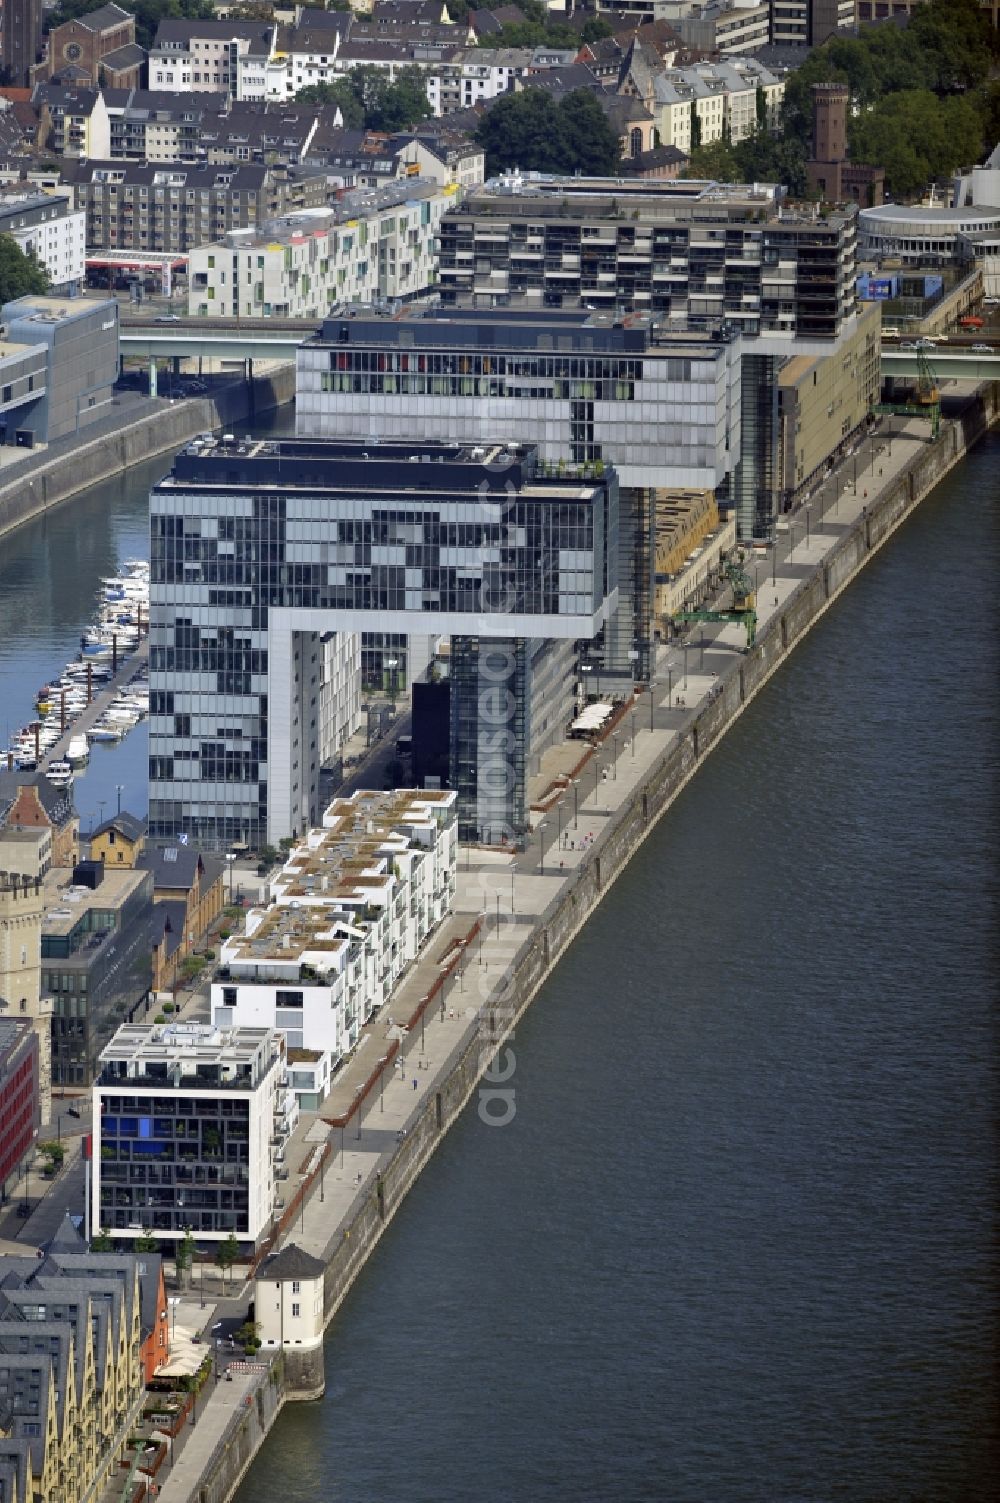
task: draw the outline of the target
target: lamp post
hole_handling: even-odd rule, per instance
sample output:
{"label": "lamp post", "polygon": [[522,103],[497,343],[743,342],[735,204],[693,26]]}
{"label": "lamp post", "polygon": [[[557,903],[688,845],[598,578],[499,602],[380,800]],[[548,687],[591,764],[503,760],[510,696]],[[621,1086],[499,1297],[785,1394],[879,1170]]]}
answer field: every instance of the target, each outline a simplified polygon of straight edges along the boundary
{"label": "lamp post", "polygon": [[225,859],[228,866],[229,876],[229,901],[231,907],[234,901],[233,884],[233,872],[236,856],[234,852],[230,852],[225,854]]}
{"label": "lamp post", "polygon": [[805,518],[806,540],[807,549],[808,551],[810,540],[810,520],[811,508],[808,504],[805,508]]}
{"label": "lamp post", "polygon": [[562,816],[563,800],[561,799],[556,803],[557,821],[557,849],[562,849]]}
{"label": "lamp post", "polygon": [[395,712],[396,699],[397,693],[397,684],[396,673],[399,663],[397,658],[394,657],[386,660],[385,667],[391,674],[389,691],[393,712]]}
{"label": "lamp post", "polygon": [[631,731],[631,755],[634,759],[635,751],[635,738],[636,734],[635,723],[635,714],[634,710],[630,713]]}
{"label": "lamp post", "polygon": [[[580,674],[589,676],[593,671],[593,666],[588,663],[580,663]],[[589,677],[584,679],[584,702],[586,702],[589,696]]]}
{"label": "lamp post", "polygon": [[684,672],[683,689],[687,693],[688,683],[688,651],[689,645],[686,639],[682,646],[684,665]]}
{"label": "lamp post", "polygon": [[355,1099],[354,1104],[357,1115],[356,1132],[356,1137],[359,1142],[361,1139],[361,1119],[360,1100],[361,1088],[360,1086],[355,1089]]}
{"label": "lamp post", "polygon": [[618,743],[618,731],[612,733],[612,739],[614,750],[614,756],[612,776],[615,781],[617,777]]}
{"label": "lamp post", "polygon": [[788,558],[789,563],[791,564],[795,546],[794,535],[795,523],[789,520],[789,534],[790,542]]}
{"label": "lamp post", "polygon": [[699,671],[702,672],[704,668],[704,657],[705,643],[704,628],[703,625],[700,629],[699,650],[700,650],[699,665]]}
{"label": "lamp post", "polygon": [[574,831],[578,830],[578,784],[575,778],[572,783],[574,806]]}
{"label": "lamp post", "polygon": [[121,811],[121,799],[124,788],[125,785],[120,784],[116,784],[117,804],[117,814],[120,815]]}
{"label": "lamp post", "polygon": [[539,838],[539,869],[540,875],[544,875],[544,831],[547,827],[547,820],[542,820],[539,824],[538,828]]}

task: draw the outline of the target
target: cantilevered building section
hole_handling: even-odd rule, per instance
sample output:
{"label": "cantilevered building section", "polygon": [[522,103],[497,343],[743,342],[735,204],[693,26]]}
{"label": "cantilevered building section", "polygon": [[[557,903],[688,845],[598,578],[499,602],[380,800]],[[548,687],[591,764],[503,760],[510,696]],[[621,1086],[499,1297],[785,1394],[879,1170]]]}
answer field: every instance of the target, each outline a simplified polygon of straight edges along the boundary
{"label": "cantilevered building section", "polygon": [[[732,185],[694,181],[657,182],[512,174],[473,191],[442,222],[440,293],[444,306],[499,310],[602,310],[621,321],[637,311],[649,315],[661,330],[690,335],[699,331],[738,338],[742,361],[740,437],[731,492],[742,537],[770,538],[780,503],[777,379],[783,359],[795,355],[829,356],[853,330],[856,317],[855,275],[857,208],[790,203],[784,188],[774,184]],[[683,479],[675,484],[697,488],[709,482]]]}
{"label": "cantilevered building section", "polygon": [[[728,492],[739,455],[741,370],[739,341],[733,331],[673,331],[638,313],[620,320],[600,313],[449,310],[407,312],[399,316],[331,319],[298,352],[296,411],[299,433],[332,438],[427,440],[450,436],[481,447],[516,440],[536,445],[540,461],[555,476],[568,466],[614,467],[620,484],[617,554],[618,614],[598,656],[606,672],[644,681],[649,675],[651,635],[651,562],[656,490],[671,487]],[[468,662],[459,651],[453,661]]]}
{"label": "cantilevered building section", "polygon": [[[460,742],[459,819],[464,830],[495,840],[525,833],[525,759],[560,732],[572,703],[575,642],[594,642],[613,629],[618,602],[618,485],[614,469],[600,462],[542,464],[536,447],[511,444],[373,443],[295,439],[191,444],[151,495],[150,702],[150,836],[189,835],[208,847],[241,840],[258,847],[319,823],[319,640],[328,632],[356,634],[366,629],[497,643],[503,661],[489,665],[491,696],[482,700],[483,663],[452,680],[453,746]],[[560,653],[561,668],[550,680],[546,725],[533,716],[532,680]],[[485,721],[480,703],[506,705],[508,687],[517,703],[509,725]]]}

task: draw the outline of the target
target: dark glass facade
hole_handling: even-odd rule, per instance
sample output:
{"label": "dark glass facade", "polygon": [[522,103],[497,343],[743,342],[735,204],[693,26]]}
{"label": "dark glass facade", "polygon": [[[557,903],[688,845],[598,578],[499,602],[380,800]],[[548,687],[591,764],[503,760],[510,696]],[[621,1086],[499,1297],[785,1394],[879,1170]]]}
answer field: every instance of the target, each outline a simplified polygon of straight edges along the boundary
{"label": "dark glass facade", "polygon": [[167,1090],[163,1094],[103,1095],[101,1120],[100,1225],[108,1231],[139,1227],[153,1234],[184,1233],[234,1232],[239,1238],[249,1236],[250,1106],[248,1098],[237,1094],[224,1098],[181,1094]]}

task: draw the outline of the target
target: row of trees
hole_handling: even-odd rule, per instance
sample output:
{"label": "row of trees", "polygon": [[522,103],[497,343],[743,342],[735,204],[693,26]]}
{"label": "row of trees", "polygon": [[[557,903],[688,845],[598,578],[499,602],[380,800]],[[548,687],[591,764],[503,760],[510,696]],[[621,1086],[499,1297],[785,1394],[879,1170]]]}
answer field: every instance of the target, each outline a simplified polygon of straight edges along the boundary
{"label": "row of trees", "polygon": [[887,188],[893,196],[905,198],[921,193],[929,183],[981,159],[985,142],[994,143],[1000,130],[1000,84],[990,81],[990,71],[998,52],[997,37],[976,0],[930,0],[913,14],[906,29],[886,24],[864,28],[859,37],[836,37],[813,51],[787,81],[782,108],[782,137],[773,139],[762,132],[736,146],[719,142],[693,150],[687,176],[786,182],[796,195],[807,192],[805,164],[812,151],[813,83],[846,82],[852,95],[847,138],[852,161],[885,167]]}

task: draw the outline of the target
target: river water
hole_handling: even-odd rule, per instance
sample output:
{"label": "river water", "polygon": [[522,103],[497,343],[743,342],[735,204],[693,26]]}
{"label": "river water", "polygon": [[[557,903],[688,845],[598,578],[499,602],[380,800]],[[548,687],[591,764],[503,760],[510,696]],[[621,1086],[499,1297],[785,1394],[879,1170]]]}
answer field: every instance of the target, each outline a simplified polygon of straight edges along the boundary
{"label": "river water", "polygon": [[[663,1500],[667,1503],[953,1503],[994,1499],[1000,1473],[997,1245],[998,1172],[996,995],[998,690],[995,616],[1000,562],[1000,438],[991,438],[920,508],[736,725],[614,888],[531,1008],[515,1039],[517,1118],[504,1130],[488,1129],[470,1109],[446,1138],[340,1313],[326,1341],[327,1395],[318,1405],[288,1407],[238,1494],[238,1503],[492,1503]],[[33,691],[72,654],[103,575],[121,558],[145,554],[147,485],[167,464],[159,460],[0,542],[0,727],[28,718]],[[122,783],[125,807],[144,811],[145,734],[141,727],[109,754],[99,747],[76,791],[85,829]]]}
{"label": "river water", "polygon": [[287,1408],[238,1494],[238,1503],[493,1503],[663,1500],[667,1503],[977,1502],[998,1496],[997,1114],[997,581],[1000,576],[1000,438],[991,438],[919,510],[745,714],[621,878],[535,1002],[516,1037],[516,1119],[490,1130],[469,1109],[444,1142],[338,1315],[326,1342],[327,1394],[319,1404]]}

